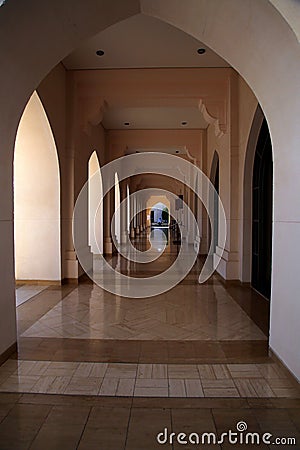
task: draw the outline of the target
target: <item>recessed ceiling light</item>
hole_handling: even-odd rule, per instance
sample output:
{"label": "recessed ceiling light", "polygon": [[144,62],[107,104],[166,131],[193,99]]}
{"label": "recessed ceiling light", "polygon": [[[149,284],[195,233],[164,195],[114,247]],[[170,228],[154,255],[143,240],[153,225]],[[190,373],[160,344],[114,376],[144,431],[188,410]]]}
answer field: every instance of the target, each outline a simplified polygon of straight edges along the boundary
{"label": "recessed ceiling light", "polygon": [[104,55],[104,51],[102,50],[97,50],[96,52],[97,56],[103,56]]}
{"label": "recessed ceiling light", "polygon": [[181,124],[182,126],[186,126],[187,124],[187,122],[186,121],[182,121]]}
{"label": "recessed ceiling light", "polygon": [[124,126],[129,126],[131,124],[128,122],[124,122]]}
{"label": "recessed ceiling light", "polygon": [[198,48],[197,53],[200,54],[204,54],[206,51],[206,49],[202,48]]}

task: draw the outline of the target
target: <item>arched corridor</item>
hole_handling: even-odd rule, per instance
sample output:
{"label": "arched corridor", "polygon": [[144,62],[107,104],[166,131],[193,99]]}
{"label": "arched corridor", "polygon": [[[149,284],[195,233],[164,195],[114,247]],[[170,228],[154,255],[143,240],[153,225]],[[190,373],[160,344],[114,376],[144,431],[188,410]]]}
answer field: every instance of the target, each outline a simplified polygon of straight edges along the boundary
{"label": "arched corridor", "polygon": [[[159,0],[90,0],[88,7],[84,4],[8,0],[0,4],[0,81],[1,138],[0,167],[0,404],[0,448],[108,448],[129,450],[156,448],[159,431],[184,432],[202,426],[204,432],[232,429],[243,419],[251,431],[293,436],[300,442],[299,411],[300,386],[298,274],[297,254],[300,233],[299,184],[299,51],[298,6],[289,0],[279,5],[275,0],[219,0],[201,1]],[[15,280],[44,290],[35,290],[15,309]],[[37,116],[26,119],[30,111]]]}

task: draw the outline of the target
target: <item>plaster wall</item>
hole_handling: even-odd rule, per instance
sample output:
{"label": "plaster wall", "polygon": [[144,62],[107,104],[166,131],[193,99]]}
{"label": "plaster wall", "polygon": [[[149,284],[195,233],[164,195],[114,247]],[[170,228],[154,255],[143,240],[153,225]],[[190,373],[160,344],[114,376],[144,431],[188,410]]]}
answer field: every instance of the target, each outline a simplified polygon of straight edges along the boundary
{"label": "plaster wall", "polygon": [[60,190],[58,161],[55,143],[47,117],[37,93],[33,94],[26,107],[20,122],[16,139],[14,163],[14,202],[15,262],[16,280],[61,280],[60,239]]}

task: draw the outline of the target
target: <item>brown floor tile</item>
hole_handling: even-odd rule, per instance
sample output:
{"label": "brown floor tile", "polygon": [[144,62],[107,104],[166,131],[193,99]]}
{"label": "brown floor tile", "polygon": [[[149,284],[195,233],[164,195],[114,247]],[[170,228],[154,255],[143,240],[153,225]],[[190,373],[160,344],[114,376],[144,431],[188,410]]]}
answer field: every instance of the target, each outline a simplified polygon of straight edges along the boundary
{"label": "brown floor tile", "polygon": [[79,442],[87,420],[90,411],[89,407],[54,406],[46,419],[33,443],[30,448],[33,450],[57,450],[61,449],[66,450],[74,450],[77,446]]}
{"label": "brown floor tile", "polygon": [[1,423],[0,426],[0,434],[1,450],[20,450],[27,449],[38,433],[40,428],[51,410],[51,407],[46,405],[26,405],[18,404],[13,407],[9,413]]}
{"label": "brown floor tile", "polygon": [[116,407],[112,408],[103,407],[93,407],[92,409],[82,436],[78,449],[81,450],[101,449],[112,450],[123,449],[125,446],[127,430],[130,414],[130,410],[127,408],[120,408]]}
{"label": "brown floor tile", "polygon": [[[126,450],[154,450],[162,447],[162,445],[157,442],[157,435],[167,428],[171,431],[171,418],[169,410],[159,409],[138,409],[132,408],[126,445]],[[165,444],[163,448],[172,449],[171,445]]]}

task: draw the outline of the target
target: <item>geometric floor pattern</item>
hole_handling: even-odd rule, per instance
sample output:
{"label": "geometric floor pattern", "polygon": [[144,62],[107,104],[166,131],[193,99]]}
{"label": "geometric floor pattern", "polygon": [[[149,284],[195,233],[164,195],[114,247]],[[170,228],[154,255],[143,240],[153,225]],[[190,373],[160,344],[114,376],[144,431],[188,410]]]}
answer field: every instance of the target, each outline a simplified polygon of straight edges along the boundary
{"label": "geometric floor pattern", "polygon": [[225,397],[265,398],[280,397],[300,398],[300,388],[283,370],[277,363],[251,364],[144,364],[69,362],[16,360],[10,358],[0,368],[0,392],[12,392],[75,395],[133,397],[174,397],[187,398],[216,397],[220,398]]}
{"label": "geometric floor pattern", "polygon": [[[152,298],[138,299],[119,298],[101,289],[97,286],[80,285],[25,331],[21,337],[33,337],[95,339],[152,340],[257,340],[267,340],[266,336],[235,301],[230,296],[222,284],[218,282],[210,285],[188,284],[180,284],[170,291]],[[47,291],[43,291],[42,295],[47,295]]]}
{"label": "geometric floor pattern", "polygon": [[[152,450],[163,447],[156,441],[157,434],[167,427],[170,433],[213,432],[219,434],[234,428],[241,419],[246,423],[249,431],[271,433],[275,436],[293,436],[298,442],[291,447],[277,444],[276,448],[300,448],[300,400],[299,385],[283,367],[268,353],[269,303],[251,289],[237,284],[223,284],[217,274],[200,286],[197,279],[203,261],[199,260],[188,276],[172,290],[156,297],[141,299],[131,299],[115,296],[84,280],[78,285],[50,286],[42,292],[32,291],[34,297],[17,307],[18,331],[18,352],[0,367],[0,450]],[[169,256],[156,263],[148,275],[168,266],[172,259],[171,247]],[[135,276],[135,265],[128,268],[112,258],[112,263],[127,274]],[[221,444],[200,446],[225,450],[234,446]],[[183,446],[175,442],[163,446],[167,449],[177,450]],[[30,288],[25,288],[21,301],[30,297]],[[274,448],[273,445],[250,446],[246,448]],[[144,246],[144,237],[137,239],[137,245]],[[234,448],[245,448],[237,444]]]}
{"label": "geometric floor pattern", "polygon": [[16,288],[16,306],[18,306],[24,303],[36,295],[47,289],[50,286],[46,285],[35,285],[29,284],[31,285],[17,285]]}

